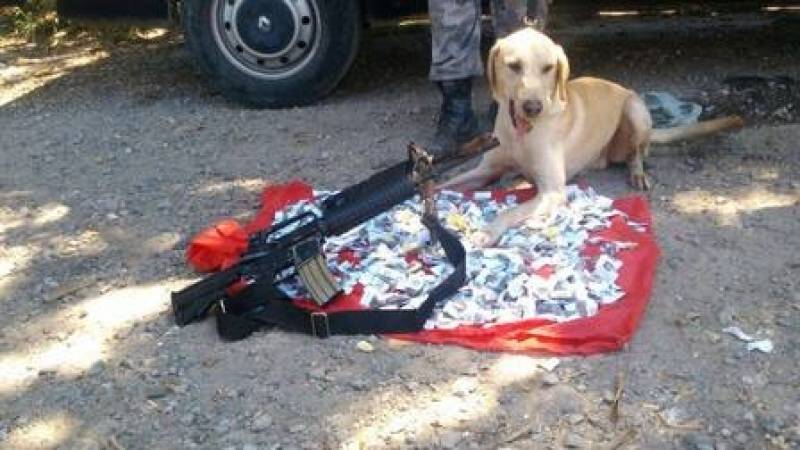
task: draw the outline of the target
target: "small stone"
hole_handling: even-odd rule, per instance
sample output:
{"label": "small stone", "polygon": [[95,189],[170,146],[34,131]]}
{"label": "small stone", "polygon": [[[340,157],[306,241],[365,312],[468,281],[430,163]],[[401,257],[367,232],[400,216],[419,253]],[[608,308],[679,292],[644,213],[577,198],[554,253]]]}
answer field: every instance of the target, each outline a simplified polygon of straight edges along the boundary
{"label": "small stone", "polygon": [[580,423],[584,420],[584,416],[581,414],[568,414],[565,418],[567,422],[571,425],[576,425]]}
{"label": "small stone", "polygon": [[104,372],[105,368],[105,363],[102,361],[98,361],[92,365],[89,370],[87,374],[90,377],[95,377],[99,376]]}
{"label": "small stone", "polygon": [[720,435],[726,438],[728,438],[732,436],[732,431],[726,428],[722,428],[720,431]]}
{"label": "small stone", "polygon": [[367,389],[368,385],[369,385],[366,381],[362,380],[354,380],[349,382],[349,385],[354,389],[359,391]]}
{"label": "small stone", "polygon": [[441,435],[440,440],[440,444],[443,448],[448,449],[453,449],[457,448],[462,439],[461,433],[456,431],[446,431]]}
{"label": "small stone", "polygon": [[607,403],[614,403],[616,400],[616,396],[614,392],[610,390],[605,390],[603,393],[603,401]]}
{"label": "small stone", "polygon": [[360,341],[356,344],[356,348],[361,351],[366,353],[370,353],[374,351],[374,346],[370,343],[364,340]]}
{"label": "small stone", "polygon": [[570,433],[565,437],[564,442],[564,446],[568,448],[591,448],[593,443],[593,442],[579,435],[574,433]]}
{"label": "small stone", "polygon": [[473,392],[477,389],[478,385],[477,381],[475,379],[466,377],[461,377],[454,382],[454,395],[461,397],[465,396]]}
{"label": "small stone", "polygon": [[796,425],[790,429],[788,433],[788,436],[790,440],[799,444],[800,444],[800,425]]}
{"label": "small stone", "polygon": [[767,416],[759,419],[759,423],[764,430],[773,435],[781,434],[780,433],[783,427],[782,422],[776,418]]}
{"label": "small stone", "polygon": [[271,427],[273,420],[271,416],[265,413],[261,413],[254,418],[251,426],[251,430],[257,432],[263,431]]}
{"label": "small stone", "polygon": [[542,380],[542,384],[546,386],[552,386],[558,384],[560,381],[558,377],[555,373],[547,373],[543,376]]}
{"label": "small stone", "polygon": [[478,368],[474,366],[471,366],[466,368],[462,369],[460,373],[463,375],[473,376],[477,375],[478,371]]}
{"label": "small stone", "polygon": [[736,359],[732,357],[728,356],[724,358],[724,362],[725,364],[730,366],[734,366],[738,365],[738,363]]}
{"label": "small stone", "polygon": [[724,326],[729,326],[729,324],[733,323],[735,315],[732,309],[726,307],[718,312],[717,317],[720,324]]}
{"label": "small stone", "polygon": [[406,389],[410,392],[416,392],[419,388],[419,383],[418,383],[414,381],[410,381],[405,384]]}
{"label": "small stone", "polygon": [[715,450],[715,446],[713,438],[701,433],[690,433],[683,436],[681,443],[683,447],[688,450]]}
{"label": "small stone", "polygon": [[311,370],[308,372],[308,376],[313,379],[319,379],[317,380],[324,379],[325,377],[325,369],[320,367],[321,368],[316,368]]}
{"label": "small stone", "polygon": [[299,433],[305,430],[307,427],[303,424],[295,424],[290,427],[289,430],[290,433],[295,434]]}
{"label": "small stone", "polygon": [[734,437],[734,441],[738,443],[739,444],[745,444],[748,442],[749,438],[746,433],[737,433]]}
{"label": "small stone", "polygon": [[231,425],[229,420],[227,419],[221,419],[214,427],[214,431],[218,434],[220,435],[229,433],[231,429]]}
{"label": "small stone", "polygon": [[153,386],[146,389],[145,394],[146,398],[151,400],[163,398],[169,394],[169,390],[162,386]]}

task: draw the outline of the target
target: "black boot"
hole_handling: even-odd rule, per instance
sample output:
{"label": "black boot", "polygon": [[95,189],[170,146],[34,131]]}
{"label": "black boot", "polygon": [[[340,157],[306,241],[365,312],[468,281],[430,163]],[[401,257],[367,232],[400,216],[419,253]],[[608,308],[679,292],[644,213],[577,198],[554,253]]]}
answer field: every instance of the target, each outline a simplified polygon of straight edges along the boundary
{"label": "black boot", "polygon": [[439,88],[443,98],[441,110],[436,132],[430,150],[436,154],[443,154],[454,150],[459,146],[477,136],[480,132],[478,121],[472,109],[472,103],[471,92],[472,82],[471,78],[465,79],[435,82]]}

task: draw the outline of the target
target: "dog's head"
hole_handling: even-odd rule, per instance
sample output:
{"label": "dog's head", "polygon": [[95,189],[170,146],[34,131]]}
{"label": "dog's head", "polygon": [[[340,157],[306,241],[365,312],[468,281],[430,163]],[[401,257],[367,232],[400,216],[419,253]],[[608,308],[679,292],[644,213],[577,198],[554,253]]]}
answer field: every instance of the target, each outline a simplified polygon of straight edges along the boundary
{"label": "dog's head", "polygon": [[530,123],[539,116],[557,114],[564,110],[567,100],[566,86],[569,75],[569,66],[567,58],[562,48],[545,35],[531,28],[524,28],[496,42],[490,52],[487,64],[487,75],[493,97],[500,104],[501,112],[506,111],[510,114],[515,128],[520,132],[525,132],[530,129]]}

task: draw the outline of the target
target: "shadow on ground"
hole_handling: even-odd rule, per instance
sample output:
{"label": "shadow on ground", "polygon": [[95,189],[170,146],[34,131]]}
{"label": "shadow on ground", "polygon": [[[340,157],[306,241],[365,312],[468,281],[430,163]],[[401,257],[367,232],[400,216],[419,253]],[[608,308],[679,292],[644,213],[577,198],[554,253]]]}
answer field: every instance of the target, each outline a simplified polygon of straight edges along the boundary
{"label": "shadow on ground", "polygon": [[[609,445],[624,439],[641,448],[667,448],[707,441],[737,448],[791,445],[797,416],[797,282],[798,158],[796,125],[753,127],[738,134],[666,148],[671,155],[649,160],[657,188],[649,194],[664,255],[648,314],[632,346],[616,355],[564,359],[546,384],[541,360],[480,353],[450,347],[406,346],[370,337],[375,353],[358,352],[355,338],[316,339],[269,330],[240,343],[219,343],[211,321],[179,330],[171,325],[167,293],[194,277],[183,264],[183,248],[193,233],[222,217],[252,214],[262,185],[298,177],[324,188],[339,188],[364,178],[377,167],[401,159],[407,140],[424,136],[432,127],[437,99],[426,78],[427,36],[417,29],[409,32],[368,37],[354,70],[336,94],[316,107],[271,111],[245,110],[224,100],[197,72],[174,35],[142,46],[100,48],[106,55],[82,66],[65,66],[58,77],[0,107],[0,168],[0,300],[4,313],[0,321],[0,436],[17,448],[127,448],[320,447],[362,442],[374,447],[490,447],[551,448],[571,441]],[[779,28],[723,29],[699,33],[683,31],[654,36],[560,30],[576,73],[608,76],[640,89],[667,89],[689,97],[714,92],[728,75],[797,76],[797,41]],[[775,340],[775,354],[752,354],[720,330],[732,323]],[[603,195],[627,195],[622,168],[585,176]],[[618,374],[625,374],[622,419],[611,422],[609,396]],[[5,64],[25,56],[23,49],[0,53]],[[478,103],[487,104],[485,89],[479,89]]]}

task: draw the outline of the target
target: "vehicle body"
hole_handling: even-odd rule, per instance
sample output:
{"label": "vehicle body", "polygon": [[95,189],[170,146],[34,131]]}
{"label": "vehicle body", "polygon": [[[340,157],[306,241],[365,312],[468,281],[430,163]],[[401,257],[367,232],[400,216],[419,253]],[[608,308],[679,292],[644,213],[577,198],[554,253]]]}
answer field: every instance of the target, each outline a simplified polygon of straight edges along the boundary
{"label": "vehicle body", "polygon": [[349,69],[358,51],[361,32],[368,18],[388,18],[424,12],[428,4],[425,0],[57,0],[59,14],[70,19],[170,19],[184,28],[186,44],[199,65],[227,98],[256,107],[285,107],[312,104],[333,90]]}
{"label": "vehicle body", "polygon": [[[200,66],[227,97],[239,102],[258,107],[284,107],[312,104],[333,90],[349,69],[358,50],[362,28],[372,20],[394,18],[425,12],[428,0],[57,0],[59,13],[68,19],[85,19],[170,20],[183,26],[186,43]],[[670,8],[699,8],[698,2],[675,1],[599,0],[588,2],[573,0],[557,0],[552,8],[560,14],[568,10],[579,8],[582,15],[593,15],[596,11],[612,8],[616,10],[666,10]],[[739,5],[751,8],[758,2],[734,0],[726,2],[703,2],[703,8],[714,3],[733,10]],[[763,4],[770,6],[796,3],[791,1],[772,0]],[[0,5],[17,3],[21,0],[0,0]],[[485,8],[489,0],[483,0]]]}

